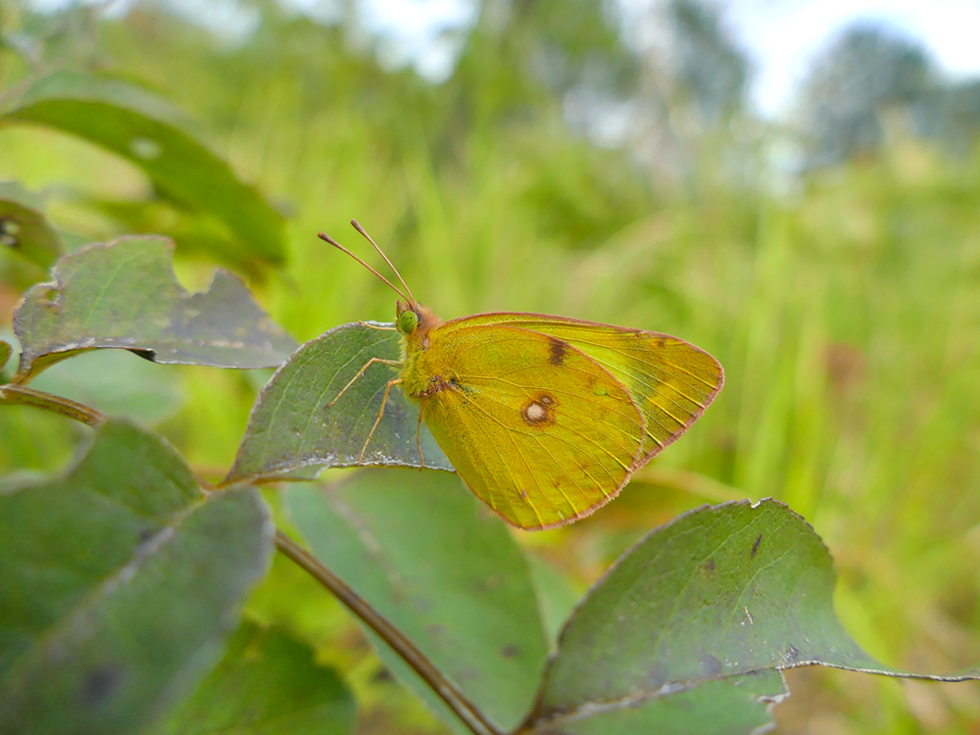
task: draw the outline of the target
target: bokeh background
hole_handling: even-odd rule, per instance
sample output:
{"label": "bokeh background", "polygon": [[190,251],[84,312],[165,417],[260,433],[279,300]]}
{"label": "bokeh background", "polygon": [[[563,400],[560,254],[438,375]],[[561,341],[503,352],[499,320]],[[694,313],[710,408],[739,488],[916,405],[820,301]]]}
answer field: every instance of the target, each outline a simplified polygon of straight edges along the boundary
{"label": "bokeh background", "polygon": [[[237,256],[233,236],[159,199],[137,168],[77,139],[38,127],[0,127],[0,180],[13,180],[43,196],[47,212],[72,247],[126,233],[163,232],[178,240],[178,275],[190,290],[206,287],[217,262],[245,275],[270,313],[301,342],[345,321],[393,318],[394,295],[362,268],[314,238],[324,229],[377,265],[377,257],[346,223],[357,217],[396,263],[420,300],[445,318],[492,310],[539,311],[668,332],[692,341],[717,356],[726,368],[727,386],[704,418],[597,515],[566,529],[518,536],[534,559],[559,572],[557,583],[581,592],[640,535],[686,509],[726,499],[776,497],[807,518],[827,543],[839,567],[838,613],[857,640],[879,659],[915,670],[947,672],[980,661],[980,43],[980,7],[963,0],[922,3],[821,3],[792,0],[432,0],[253,0],[66,3],[0,3],[0,94],[7,94],[39,72],[61,69],[115,74],[171,100],[188,127],[287,215],[288,261],[278,268]],[[60,363],[35,384],[159,428],[204,476],[219,478],[233,459],[252,401],[268,374],[154,366],[127,354],[98,353]],[[775,710],[781,732],[848,733],[980,732],[980,686],[891,681],[847,672],[808,670],[788,673],[792,697]],[[279,561],[249,609],[255,618],[288,624],[344,670],[360,701],[358,732],[448,733],[384,671],[356,624],[298,571]],[[14,473],[50,472],[67,465],[84,433],[58,418],[6,407],[0,414],[0,469]],[[11,313],[23,288],[44,276],[0,253],[0,331],[9,336]]]}

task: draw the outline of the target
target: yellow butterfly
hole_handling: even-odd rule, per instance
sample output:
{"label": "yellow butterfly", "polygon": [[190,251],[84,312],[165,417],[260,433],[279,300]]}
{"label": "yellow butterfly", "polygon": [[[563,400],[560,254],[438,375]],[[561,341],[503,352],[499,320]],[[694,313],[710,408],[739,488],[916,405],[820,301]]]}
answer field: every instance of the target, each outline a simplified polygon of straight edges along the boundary
{"label": "yellow butterfly", "polygon": [[409,399],[420,404],[420,417],[468,487],[508,523],[530,531],[557,527],[587,516],[614,498],[635,471],[684,433],[714,399],[724,383],[723,368],[711,355],[678,338],[659,333],[547,315],[502,312],[476,315],[445,322],[417,301],[391,261],[356,221],[351,223],[374,246],[397,275],[404,292],[326,234],[318,236],[352,257],[406,299],[397,301],[396,328],[402,336],[402,360],[370,359],[329,405],[333,404],[373,363],[398,367],[398,377],[388,382],[379,414],[365,443],[362,457],[381,418],[390,390],[397,385]]}

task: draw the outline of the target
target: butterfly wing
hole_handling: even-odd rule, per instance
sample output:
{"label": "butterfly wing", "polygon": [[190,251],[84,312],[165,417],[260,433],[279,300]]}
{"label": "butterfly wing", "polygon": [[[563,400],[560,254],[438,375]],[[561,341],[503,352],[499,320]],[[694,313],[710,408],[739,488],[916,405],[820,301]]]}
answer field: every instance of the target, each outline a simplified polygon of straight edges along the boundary
{"label": "butterfly wing", "polygon": [[453,324],[511,326],[532,330],[558,339],[582,351],[614,376],[625,386],[644,417],[645,431],[640,466],[679,437],[700,417],[722,388],[724,375],[721,365],[709,354],[691,344],[670,335],[554,316],[518,313],[494,313],[474,316],[444,324],[451,329]]}
{"label": "butterfly wing", "polygon": [[643,454],[644,420],[624,385],[609,371],[576,347],[562,342],[562,361],[554,361],[556,338],[516,326],[468,325],[463,319],[448,330],[444,325],[433,331],[429,347],[420,354],[413,369],[428,377],[430,388],[413,397],[422,400],[422,416],[440,446],[471,490],[507,521],[525,529],[538,529],[561,525],[593,511],[617,494]]}

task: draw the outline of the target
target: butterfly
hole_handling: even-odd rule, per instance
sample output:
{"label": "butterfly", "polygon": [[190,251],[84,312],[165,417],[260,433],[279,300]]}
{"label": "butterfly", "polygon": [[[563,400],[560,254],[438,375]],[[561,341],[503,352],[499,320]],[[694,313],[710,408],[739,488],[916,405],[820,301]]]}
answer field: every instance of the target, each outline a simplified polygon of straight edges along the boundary
{"label": "butterfly", "polygon": [[725,381],[721,364],[708,353],[680,339],[660,333],[562,317],[528,313],[486,313],[443,322],[432,310],[419,304],[395,266],[355,219],[351,224],[372,243],[397,276],[404,291],[323,232],[318,237],[349,255],[398,293],[395,328],[401,335],[401,360],[374,358],[365,363],[330,405],[336,402],[373,364],[385,364],[398,370],[398,376],[387,383],[380,411],[362,450],[362,458],[384,413],[390,391],[396,387],[420,407],[419,434],[422,420],[469,489],[508,523],[526,530],[550,529],[586,517],[615,497],[635,471],[684,433],[715,398]]}

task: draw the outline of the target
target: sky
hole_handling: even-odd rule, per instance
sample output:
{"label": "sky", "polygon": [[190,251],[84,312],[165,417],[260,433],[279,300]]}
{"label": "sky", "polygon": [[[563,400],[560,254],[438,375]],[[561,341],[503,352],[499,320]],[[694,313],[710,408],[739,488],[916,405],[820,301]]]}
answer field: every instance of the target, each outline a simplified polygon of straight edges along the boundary
{"label": "sky", "polygon": [[980,75],[980,0],[735,0],[727,4],[724,17],[735,38],[754,61],[753,101],[764,114],[777,114],[791,104],[795,87],[805,74],[813,58],[850,24],[862,22],[879,24],[917,40],[927,49],[943,73],[954,79]]}
{"label": "sky", "polygon": [[[728,0],[712,0],[722,11],[724,25],[752,61],[751,99],[759,112],[768,117],[777,117],[791,108],[795,86],[802,80],[813,58],[849,25],[858,22],[879,24],[920,42],[932,56],[941,72],[953,79],[980,75],[980,0]],[[384,34],[391,42],[385,53],[391,65],[413,64],[426,77],[438,82],[451,72],[456,47],[440,33],[445,28],[465,30],[475,22],[477,4],[472,0],[359,0],[365,26]],[[207,13],[209,23],[229,32],[248,32],[248,18],[237,12],[235,0],[167,0],[187,14]],[[339,4],[330,0],[282,0],[284,4],[328,17]],[[28,5],[49,10],[67,4],[71,0],[28,0]],[[632,13],[658,0],[616,0]],[[110,4],[118,10],[132,4],[133,0],[119,0]]]}

